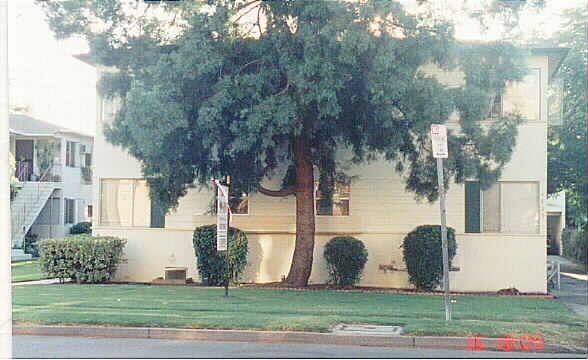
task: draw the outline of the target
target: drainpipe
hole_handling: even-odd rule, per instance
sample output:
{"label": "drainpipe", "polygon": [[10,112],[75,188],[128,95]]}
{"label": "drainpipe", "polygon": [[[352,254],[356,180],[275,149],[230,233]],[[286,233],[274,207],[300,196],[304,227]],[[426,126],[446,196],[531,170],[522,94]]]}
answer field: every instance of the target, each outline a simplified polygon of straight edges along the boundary
{"label": "drainpipe", "polygon": [[11,225],[9,179],[9,170],[7,165],[9,160],[9,116],[8,79],[8,38],[7,34],[8,28],[8,0],[0,0],[0,230],[0,244],[5,250],[0,251],[0,358],[12,358],[12,335],[11,276]]}

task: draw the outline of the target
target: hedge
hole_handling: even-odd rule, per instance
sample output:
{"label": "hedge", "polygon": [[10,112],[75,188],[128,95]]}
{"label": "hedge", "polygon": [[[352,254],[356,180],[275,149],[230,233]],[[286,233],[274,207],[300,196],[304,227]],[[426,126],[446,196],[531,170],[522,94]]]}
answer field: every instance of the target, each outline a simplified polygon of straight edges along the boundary
{"label": "hedge", "polygon": [[[217,251],[216,234],[216,225],[207,225],[196,228],[193,234],[193,244],[197,261],[197,267],[203,284],[210,286],[220,286],[224,284],[227,279],[226,274],[226,251]],[[237,282],[247,263],[248,247],[248,240],[246,234],[237,228],[230,227],[228,234],[229,262],[229,280],[233,282]]]}
{"label": "hedge", "polygon": [[[443,261],[442,252],[441,229],[441,225],[423,225],[416,228],[405,236],[402,247],[404,259],[406,264],[410,282],[415,285],[418,290],[431,290],[440,285],[443,277]],[[452,260],[456,253],[457,246],[455,238],[455,232],[453,228],[447,227],[448,257],[450,268]]]}
{"label": "hedge", "polygon": [[126,244],[126,240],[114,237],[95,237],[88,235],[76,235],[63,238],[56,238],[39,241],[40,259],[41,269],[51,278],[58,278],[62,283],[65,278],[70,278],[78,283],[100,283],[111,280],[122,258],[123,249]]}

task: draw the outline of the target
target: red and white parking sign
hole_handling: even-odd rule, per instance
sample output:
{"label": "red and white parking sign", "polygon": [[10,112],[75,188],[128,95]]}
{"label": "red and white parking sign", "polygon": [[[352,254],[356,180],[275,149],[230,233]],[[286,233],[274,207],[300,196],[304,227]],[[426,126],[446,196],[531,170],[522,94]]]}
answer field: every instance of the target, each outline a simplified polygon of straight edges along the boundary
{"label": "red and white parking sign", "polygon": [[447,134],[447,130],[445,125],[437,124],[431,124],[431,134],[433,153],[434,158],[448,158]]}

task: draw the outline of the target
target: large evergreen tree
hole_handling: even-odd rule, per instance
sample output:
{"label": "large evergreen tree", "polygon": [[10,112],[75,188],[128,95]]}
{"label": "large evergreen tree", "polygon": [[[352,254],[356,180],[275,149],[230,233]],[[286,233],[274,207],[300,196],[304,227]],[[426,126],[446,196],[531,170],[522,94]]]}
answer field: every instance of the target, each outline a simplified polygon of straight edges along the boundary
{"label": "large evergreen tree", "polygon": [[[315,227],[313,188],[317,179],[322,193],[331,193],[338,170],[335,158],[336,147],[350,148],[357,163],[382,155],[406,179],[406,190],[433,202],[437,197],[436,171],[428,134],[431,123],[445,123],[454,111],[459,115],[461,130],[449,132],[450,157],[446,162],[446,183],[452,178],[459,183],[468,178],[479,179],[485,188],[497,180],[512,151],[521,117],[515,113],[499,116],[485,125],[493,97],[501,94],[507,82],[520,80],[525,74],[524,54],[508,43],[465,44],[455,41],[452,26],[439,18],[410,16],[396,1],[298,1],[221,0],[141,3],[134,0],[77,0],[45,3],[50,24],[59,38],[81,33],[89,40],[93,62],[119,69],[101,79],[102,95],[122,97],[123,105],[106,134],[109,141],[126,149],[141,162],[143,174],[150,181],[152,197],[173,208],[193,183],[208,184],[211,176],[232,175],[234,186],[270,196],[296,196],[296,240],[292,264],[286,282],[296,286],[306,286],[312,269]],[[462,86],[449,88],[421,70],[425,64],[434,64],[446,70],[461,68],[465,74]],[[291,167],[282,189],[265,189],[259,183],[284,161]],[[319,169],[319,180],[312,173],[315,167]]]}
{"label": "large evergreen tree", "polygon": [[585,7],[567,11],[565,24],[557,39],[558,44],[568,46],[570,50],[558,74],[563,81],[562,113],[563,121],[561,126],[550,126],[548,149],[548,189],[550,193],[565,190],[567,198],[567,210],[568,224],[577,226],[586,224],[586,203],[588,199],[587,168],[588,161],[586,148],[587,140],[587,121],[588,115],[587,86],[588,46],[586,37],[588,33],[588,11]]}

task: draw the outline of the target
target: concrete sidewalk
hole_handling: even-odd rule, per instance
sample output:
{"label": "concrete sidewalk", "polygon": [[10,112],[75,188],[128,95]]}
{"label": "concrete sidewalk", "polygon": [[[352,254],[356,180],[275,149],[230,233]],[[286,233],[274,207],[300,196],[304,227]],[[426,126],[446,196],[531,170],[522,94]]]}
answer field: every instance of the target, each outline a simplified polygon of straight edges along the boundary
{"label": "concrete sidewalk", "polygon": [[[11,284],[12,286],[31,285],[44,285],[57,284],[59,283],[59,279],[43,279],[45,280],[26,281],[13,283]],[[68,282],[72,280],[68,279],[64,282]]]}
{"label": "concrete sidewalk", "polygon": [[549,259],[560,263],[561,271],[561,289],[553,289],[549,292],[556,297],[558,301],[562,303],[588,322],[588,275],[582,266],[575,264],[566,258],[559,256],[549,256]]}
{"label": "concrete sidewalk", "polygon": [[[13,335],[89,337],[182,340],[205,341],[225,341],[274,344],[315,344],[338,345],[390,347],[443,349],[479,351],[500,350],[504,345],[504,339],[492,338],[413,336],[388,336],[384,337],[355,335],[356,336],[346,336],[329,333],[297,332],[283,331],[219,330],[164,328],[134,328],[116,327],[80,326],[19,325],[14,325],[13,330]],[[512,352],[545,353],[562,353],[587,354],[588,349],[580,347],[554,344],[540,344],[535,341],[522,341],[513,339]]]}

